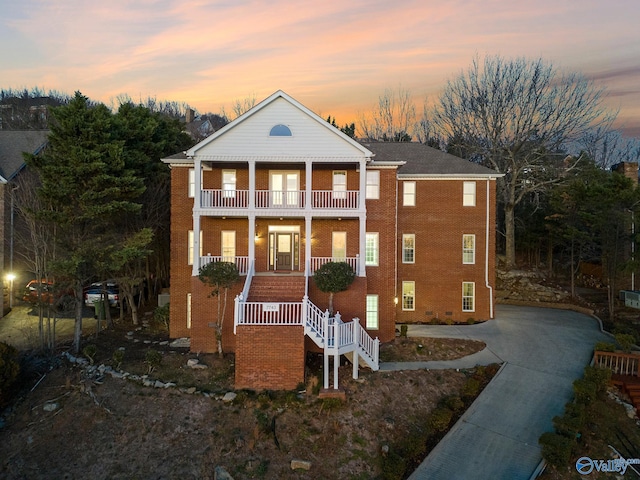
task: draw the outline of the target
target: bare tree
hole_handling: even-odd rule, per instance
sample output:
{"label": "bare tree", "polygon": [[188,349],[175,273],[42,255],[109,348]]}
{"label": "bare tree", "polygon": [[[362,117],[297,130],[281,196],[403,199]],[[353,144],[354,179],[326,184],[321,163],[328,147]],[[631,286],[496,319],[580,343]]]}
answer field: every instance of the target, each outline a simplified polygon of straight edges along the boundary
{"label": "bare tree", "polygon": [[389,141],[411,141],[411,133],[416,129],[416,112],[414,103],[410,92],[399,86],[395,92],[391,89],[386,89],[383,94],[379,96],[378,103],[374,108],[370,116],[360,115],[359,128],[363,137],[370,140]]}
{"label": "bare tree", "polygon": [[441,136],[447,140],[450,148],[463,153],[466,158],[476,161],[505,175],[498,184],[500,201],[504,210],[505,248],[507,268],[515,267],[515,224],[514,209],[526,196],[543,191],[550,185],[562,180],[561,172],[575,168],[580,157],[568,157],[565,152],[567,147],[591,129],[599,127],[607,128],[615,116],[603,106],[605,90],[578,73],[562,73],[541,59],[532,61],[522,58],[508,60],[498,56],[487,56],[482,63],[477,56],[467,71],[448,81],[433,111],[433,121]]}
{"label": "bare tree", "polygon": [[[255,93],[254,93],[242,99],[236,99],[233,104],[232,109],[236,119],[237,118],[255,106],[256,102],[256,97]],[[223,111],[222,116],[225,116]]]}
{"label": "bare tree", "polygon": [[595,128],[585,133],[579,141],[578,144],[587,155],[602,169],[608,169],[617,164],[623,162],[636,162],[640,161],[640,140],[636,138],[624,138],[618,130],[610,130],[607,126]]}

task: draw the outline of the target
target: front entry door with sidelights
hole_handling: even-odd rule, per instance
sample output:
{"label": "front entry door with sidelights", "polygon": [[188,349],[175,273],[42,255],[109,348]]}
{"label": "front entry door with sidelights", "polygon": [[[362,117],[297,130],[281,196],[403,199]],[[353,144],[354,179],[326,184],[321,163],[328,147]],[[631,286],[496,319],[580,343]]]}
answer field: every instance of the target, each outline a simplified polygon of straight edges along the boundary
{"label": "front entry door with sidelights", "polygon": [[269,270],[286,271],[299,270],[299,232],[269,231]]}

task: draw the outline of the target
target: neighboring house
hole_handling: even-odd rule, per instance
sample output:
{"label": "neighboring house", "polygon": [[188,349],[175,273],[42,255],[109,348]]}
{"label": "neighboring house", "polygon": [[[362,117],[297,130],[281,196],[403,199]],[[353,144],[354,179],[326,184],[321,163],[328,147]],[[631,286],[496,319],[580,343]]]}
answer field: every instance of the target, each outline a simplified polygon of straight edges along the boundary
{"label": "neighboring house", "polygon": [[[334,356],[333,386],[337,389],[337,358],[344,353],[354,362],[354,377],[359,363],[378,369],[378,343],[395,339],[397,323],[429,322],[433,318],[462,322],[492,319],[495,251],[495,188],[496,172],[423,145],[407,143],[360,143],[350,138],[280,90],[186,152],[164,159],[172,168],[170,337],[190,337],[192,352],[215,352],[216,301],[197,275],[200,267],[210,261],[234,261],[243,277],[231,291],[222,335],[225,352],[235,352],[236,388],[291,389],[303,382],[306,351],[325,352],[325,387],[329,386],[329,357]],[[327,319],[328,294],[318,291],[312,278],[314,271],[327,261],[348,261],[357,275],[349,290],[335,294],[334,307],[342,319]]]}
{"label": "neighboring house", "polygon": [[[14,244],[13,239],[15,214],[13,200],[15,186],[14,181],[25,166],[23,152],[36,154],[45,146],[47,141],[48,131],[28,130],[0,130],[0,256],[0,268],[2,272],[2,280],[6,294],[10,284],[5,283],[9,273],[15,274],[14,269],[19,269],[14,252]],[[5,313],[8,306],[8,298],[0,294],[0,314]],[[14,284],[14,293],[20,288],[24,287],[24,279],[20,279],[20,283]]]}

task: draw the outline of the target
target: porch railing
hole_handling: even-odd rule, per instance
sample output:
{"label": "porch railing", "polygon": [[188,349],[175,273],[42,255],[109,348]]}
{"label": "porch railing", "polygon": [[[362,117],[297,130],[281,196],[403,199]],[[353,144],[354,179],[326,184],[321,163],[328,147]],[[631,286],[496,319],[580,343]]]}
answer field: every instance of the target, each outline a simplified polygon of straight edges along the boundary
{"label": "porch railing", "polygon": [[222,261],[226,262],[235,263],[237,268],[240,275],[246,275],[248,271],[248,266],[249,260],[247,256],[240,256],[230,257],[220,256],[207,255],[200,257],[200,268],[212,262],[217,262]]}
{"label": "porch railing", "polygon": [[[280,209],[300,209],[305,208],[305,198],[306,192],[302,190],[255,190],[255,207],[259,209],[275,208]],[[200,195],[202,208],[239,209],[245,209],[249,207],[250,190],[201,189]],[[354,210],[359,208],[360,191],[354,191],[312,190],[311,209],[318,209]]]}
{"label": "porch railing", "polygon": [[201,206],[204,208],[248,208],[249,190],[233,190],[211,189],[203,189],[201,192]]}
{"label": "porch railing", "polygon": [[314,275],[312,274],[323,265],[329,262],[346,262],[352,267],[355,272],[358,272],[359,260],[359,254],[354,257],[339,258],[331,257],[311,257],[310,262],[310,275]]}
{"label": "porch railing", "polygon": [[612,352],[596,351],[594,357],[594,365],[611,369],[614,374],[635,376],[640,378],[640,355],[620,352]]}
{"label": "porch railing", "polygon": [[344,191],[322,190],[314,190],[312,193],[312,208],[323,209],[357,209],[359,206],[359,191]]}
{"label": "porch railing", "polygon": [[304,208],[305,204],[304,205],[305,192],[298,190],[287,191],[269,190],[259,190],[255,192],[256,194],[256,208],[261,209],[271,208],[284,209],[297,209]]}

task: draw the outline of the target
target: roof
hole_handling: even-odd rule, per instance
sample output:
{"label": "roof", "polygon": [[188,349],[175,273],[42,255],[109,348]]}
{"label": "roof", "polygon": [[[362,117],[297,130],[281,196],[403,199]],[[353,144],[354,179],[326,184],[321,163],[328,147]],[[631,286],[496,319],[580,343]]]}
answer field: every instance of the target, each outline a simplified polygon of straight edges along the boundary
{"label": "roof", "polygon": [[46,144],[49,131],[41,130],[0,130],[0,176],[5,180],[11,180],[22,168],[25,164],[22,152],[33,153],[38,153],[41,149]]}
{"label": "roof", "polygon": [[410,177],[430,176],[445,177],[449,176],[464,177],[501,177],[502,174],[483,166],[420,143],[410,142],[364,142],[363,145],[374,153],[373,164],[384,163],[401,162],[398,172],[399,177]]}

